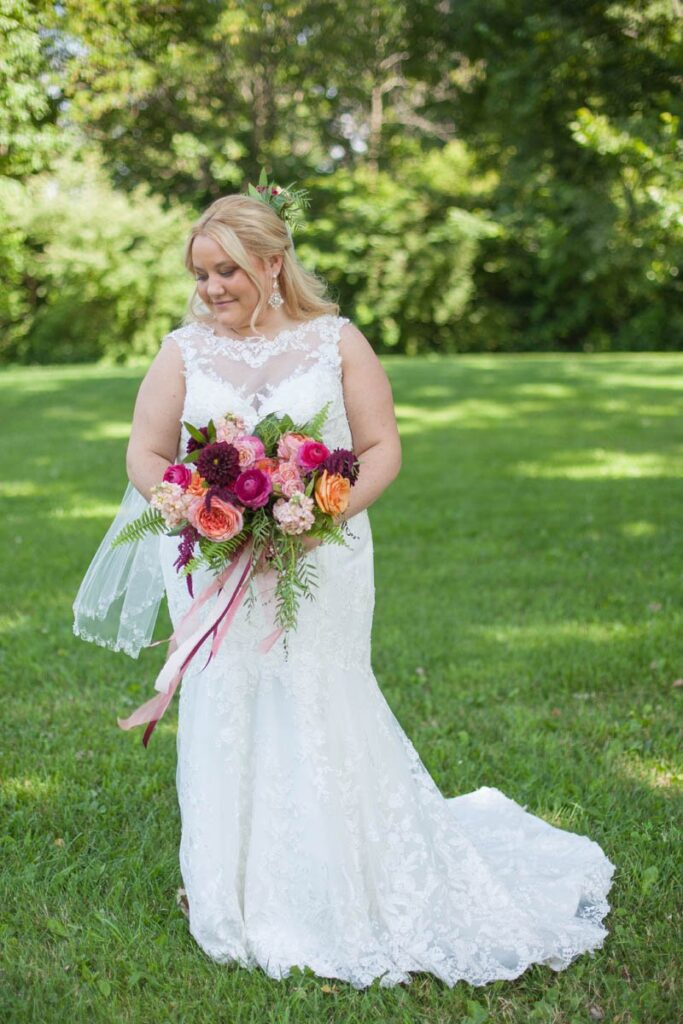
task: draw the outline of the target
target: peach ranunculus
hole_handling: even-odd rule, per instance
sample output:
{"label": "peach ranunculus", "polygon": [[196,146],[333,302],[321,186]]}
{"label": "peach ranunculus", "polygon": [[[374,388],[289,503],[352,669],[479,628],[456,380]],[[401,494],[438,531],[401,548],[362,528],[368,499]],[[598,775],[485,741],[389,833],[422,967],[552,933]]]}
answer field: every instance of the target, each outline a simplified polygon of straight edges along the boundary
{"label": "peach ranunculus", "polygon": [[314,491],[316,502],[322,511],[334,516],[344,512],[348,506],[351,483],[348,479],[338,474],[330,474],[327,470],[323,470],[315,485]]}
{"label": "peach ranunculus", "polygon": [[243,524],[243,518],[241,510],[231,503],[214,496],[211,500],[211,511],[206,510],[204,498],[197,498],[190,504],[187,515],[188,520],[198,531],[202,535],[213,541],[223,541],[232,538],[242,530]]}
{"label": "peach ranunculus", "polygon": [[303,492],[305,489],[299,467],[292,460],[285,460],[280,462],[278,468],[272,475],[272,484],[278,489],[287,497],[291,497],[295,492]]}
{"label": "peach ranunculus", "polygon": [[278,456],[282,459],[294,461],[299,449],[304,442],[312,439],[303,434],[291,432],[287,432],[281,436],[278,442],[277,451]]}
{"label": "peach ranunculus", "polygon": [[199,496],[203,495],[206,488],[204,481],[198,471],[193,470],[191,480],[185,492],[195,496]]}
{"label": "peach ranunculus", "polygon": [[240,469],[243,470],[252,467],[257,459],[265,457],[265,449],[262,440],[254,435],[247,435],[243,434],[235,438],[232,443],[238,452]]}
{"label": "peach ranunculus", "polygon": [[260,469],[264,472],[271,476],[277,471],[280,465],[280,461],[276,458],[265,457],[256,460],[254,463],[252,468]]}

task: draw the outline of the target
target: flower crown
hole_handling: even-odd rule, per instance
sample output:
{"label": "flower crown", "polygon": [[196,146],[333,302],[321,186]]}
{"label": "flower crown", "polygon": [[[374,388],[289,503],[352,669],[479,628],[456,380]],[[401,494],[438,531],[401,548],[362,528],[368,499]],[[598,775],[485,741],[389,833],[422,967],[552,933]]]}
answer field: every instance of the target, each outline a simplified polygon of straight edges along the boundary
{"label": "flower crown", "polygon": [[267,176],[265,168],[262,168],[257,186],[248,183],[247,190],[248,195],[261,201],[273,209],[276,213],[287,225],[290,237],[297,226],[304,222],[304,209],[310,205],[310,198],[308,190],[304,189],[293,190],[292,185],[282,188],[277,186],[275,182],[269,182]]}

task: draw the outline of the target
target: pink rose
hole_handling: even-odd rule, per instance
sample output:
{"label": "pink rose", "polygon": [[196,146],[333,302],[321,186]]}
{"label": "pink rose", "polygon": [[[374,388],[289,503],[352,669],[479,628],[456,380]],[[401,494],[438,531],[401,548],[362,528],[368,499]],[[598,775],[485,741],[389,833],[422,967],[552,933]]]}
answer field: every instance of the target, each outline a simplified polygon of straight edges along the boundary
{"label": "pink rose", "polygon": [[303,442],[310,439],[304,435],[297,433],[289,432],[282,435],[278,442],[277,453],[280,458],[287,460],[294,460],[300,447]]}
{"label": "pink rose", "polygon": [[234,494],[240,503],[250,508],[259,508],[266,504],[273,489],[270,476],[260,469],[251,467],[239,475],[233,485]]}
{"label": "pink rose", "polygon": [[184,490],[188,487],[192,478],[192,472],[189,466],[182,464],[172,464],[167,467],[163,476],[163,481],[174,483],[180,485]]}
{"label": "pink rose", "polygon": [[253,465],[256,460],[265,457],[265,449],[261,439],[254,435],[242,435],[235,438],[232,443],[237,450],[239,455],[239,464],[241,469],[245,469]]}
{"label": "pink rose", "polygon": [[287,460],[280,462],[278,467],[272,475],[272,479],[273,483],[285,496],[290,497],[295,493],[304,491],[304,486],[300,471],[295,462]]}
{"label": "pink rose", "polygon": [[312,470],[318,467],[327,457],[330,453],[328,448],[324,444],[311,440],[306,440],[300,447],[297,454],[297,463],[305,470]]}
{"label": "pink rose", "polygon": [[217,497],[211,497],[211,511],[206,509],[204,498],[195,498],[190,505],[187,512],[187,518],[200,534],[214,541],[223,541],[232,538],[242,530],[243,524],[243,518],[241,510],[234,505]]}

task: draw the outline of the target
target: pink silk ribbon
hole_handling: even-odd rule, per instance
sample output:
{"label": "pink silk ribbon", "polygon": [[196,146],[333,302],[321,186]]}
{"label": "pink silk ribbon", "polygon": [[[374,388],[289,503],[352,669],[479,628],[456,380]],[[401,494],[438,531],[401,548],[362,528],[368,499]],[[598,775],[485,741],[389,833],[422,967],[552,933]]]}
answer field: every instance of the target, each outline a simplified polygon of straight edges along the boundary
{"label": "pink silk ribbon", "polygon": [[[146,748],[152,732],[168,707],[189,663],[208,637],[213,634],[209,656],[201,671],[204,670],[218,650],[248,590],[249,576],[254,563],[252,541],[247,541],[235,554],[230,562],[192,603],[167,641],[160,641],[155,643],[176,641],[177,649],[168,657],[153,686],[160,693],[140,706],[126,719],[116,717],[120,729],[128,730],[140,724],[149,723],[141,741]],[[212,595],[218,594],[209,625],[199,623],[199,611]],[[266,654],[284,630],[277,626],[260,642],[259,651]],[[231,594],[224,591],[225,585],[246,553],[246,560],[240,578]],[[256,576],[264,603],[269,583],[274,577],[273,569]]]}

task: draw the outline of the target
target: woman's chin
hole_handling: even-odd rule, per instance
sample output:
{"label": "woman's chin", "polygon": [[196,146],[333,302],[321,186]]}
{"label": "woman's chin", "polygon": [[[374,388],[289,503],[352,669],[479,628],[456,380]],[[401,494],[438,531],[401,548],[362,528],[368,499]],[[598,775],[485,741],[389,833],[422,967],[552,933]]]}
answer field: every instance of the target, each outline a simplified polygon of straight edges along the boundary
{"label": "woman's chin", "polygon": [[233,312],[233,308],[235,305],[235,301],[231,301],[225,304],[213,304],[213,310],[217,316],[222,315]]}

